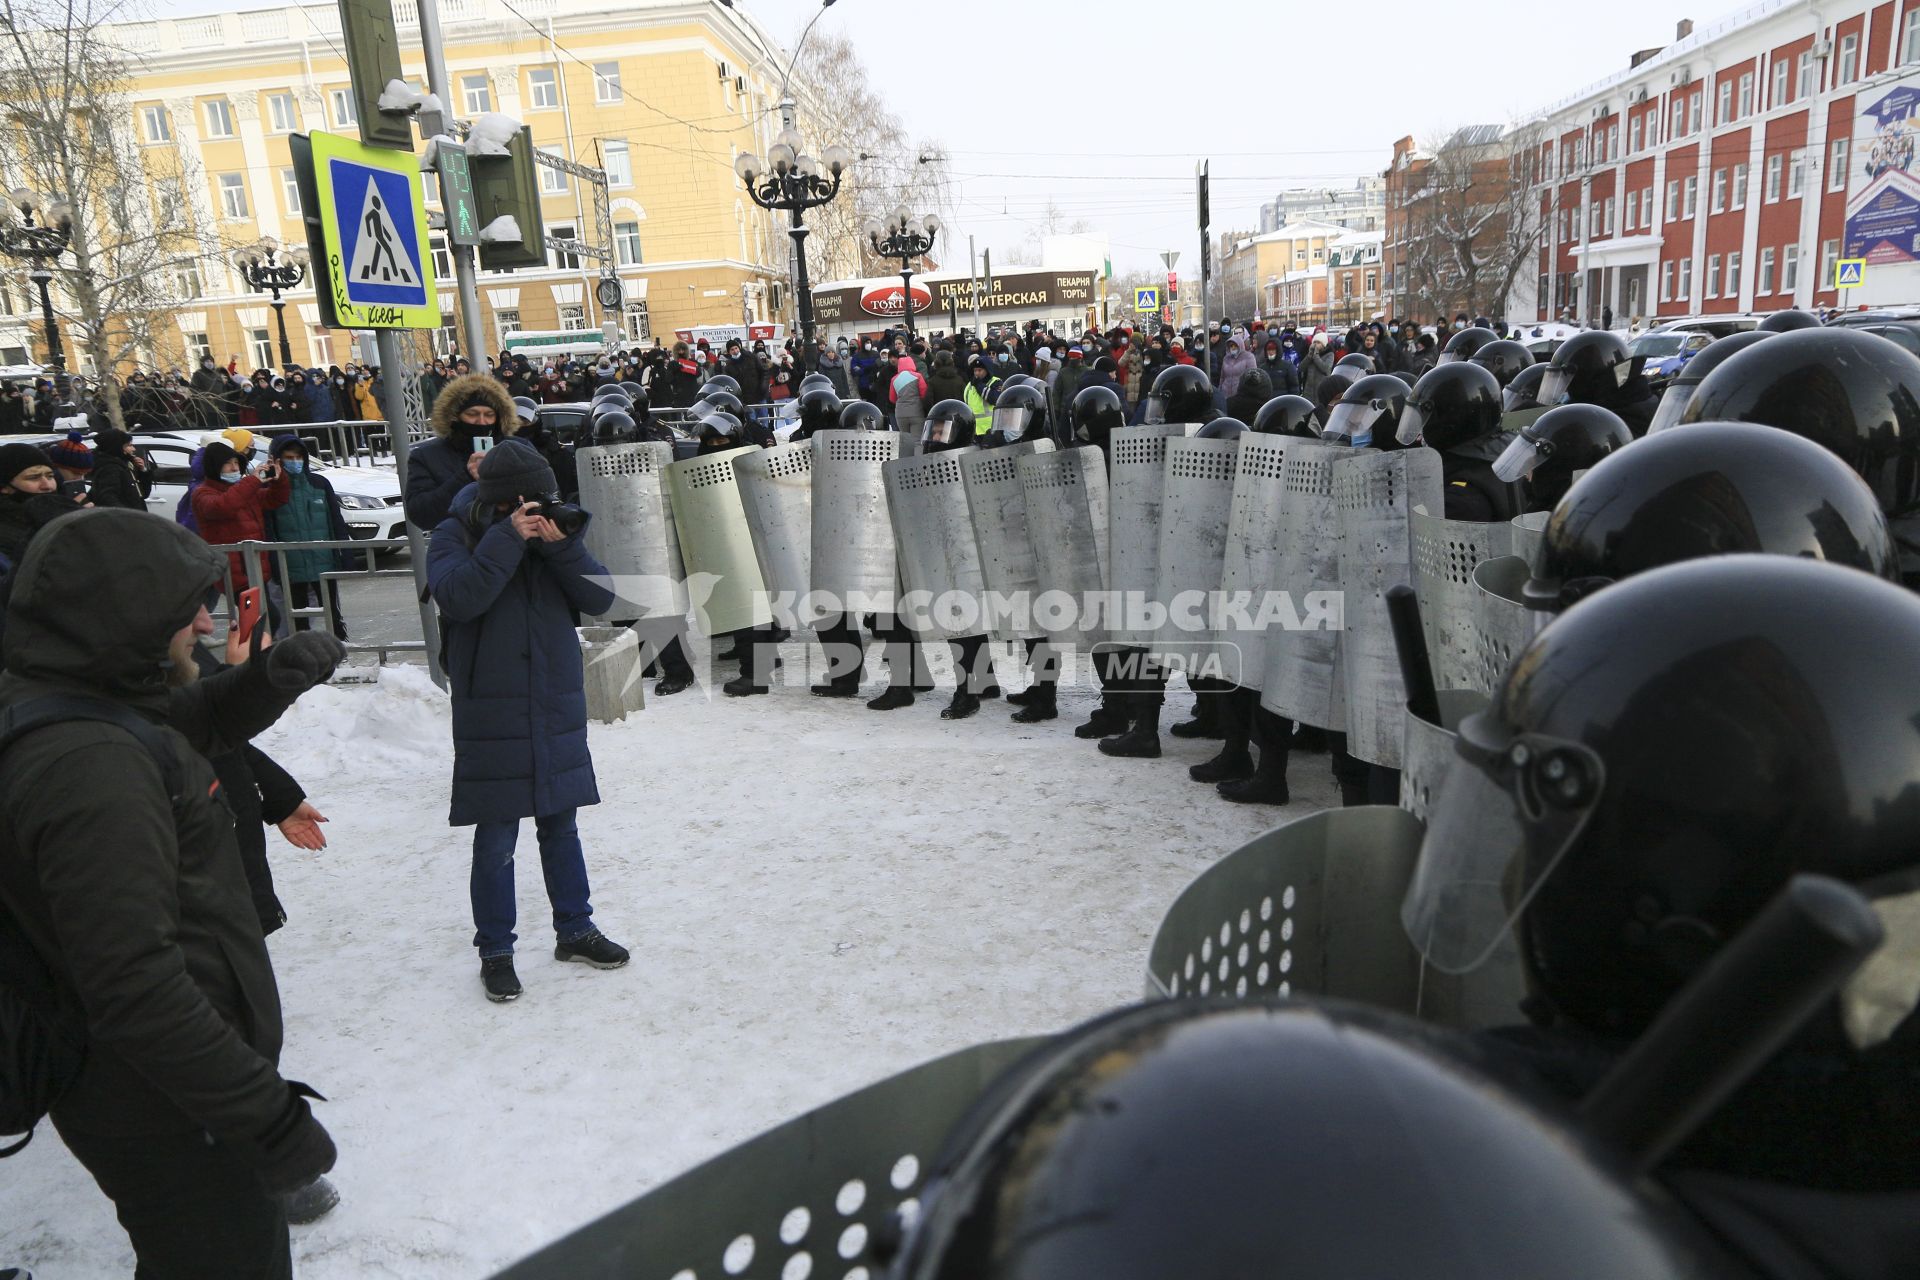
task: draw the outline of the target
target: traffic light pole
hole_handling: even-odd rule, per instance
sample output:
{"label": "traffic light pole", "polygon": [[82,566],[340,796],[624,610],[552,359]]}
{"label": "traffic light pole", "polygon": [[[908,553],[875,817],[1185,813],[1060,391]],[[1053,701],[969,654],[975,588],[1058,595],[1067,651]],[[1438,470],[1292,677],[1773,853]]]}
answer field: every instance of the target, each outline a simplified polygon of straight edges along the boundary
{"label": "traffic light pole", "polygon": [[[447,234],[449,254],[453,264],[463,341],[462,350],[476,371],[480,370],[487,347],[477,289],[476,250],[471,246],[454,244],[450,228]],[[440,100],[443,119],[452,119],[452,101],[445,62],[444,47],[436,0],[418,0],[420,34],[430,93]],[[442,178],[442,208],[451,210],[454,204]]]}

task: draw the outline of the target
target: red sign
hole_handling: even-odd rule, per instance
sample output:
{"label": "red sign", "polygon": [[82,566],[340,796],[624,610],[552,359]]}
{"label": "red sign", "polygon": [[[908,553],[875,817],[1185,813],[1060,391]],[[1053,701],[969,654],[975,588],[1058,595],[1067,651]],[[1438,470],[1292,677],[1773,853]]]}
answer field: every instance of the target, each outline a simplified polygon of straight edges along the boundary
{"label": "red sign", "polygon": [[[868,289],[861,294],[859,304],[862,310],[871,315],[888,318],[901,317],[906,314],[905,289],[897,283]],[[916,314],[928,310],[932,304],[932,295],[926,288],[916,285],[911,290],[912,309]]]}

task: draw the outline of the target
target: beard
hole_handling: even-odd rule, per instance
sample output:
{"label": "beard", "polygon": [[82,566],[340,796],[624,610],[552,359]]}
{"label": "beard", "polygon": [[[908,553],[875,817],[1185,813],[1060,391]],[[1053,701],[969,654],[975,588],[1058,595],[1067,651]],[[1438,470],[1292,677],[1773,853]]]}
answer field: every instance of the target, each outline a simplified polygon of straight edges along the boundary
{"label": "beard", "polygon": [[199,677],[199,670],[193,656],[193,650],[198,641],[190,627],[173,637],[169,647],[165,672],[167,684],[171,687],[184,687],[195,683]]}

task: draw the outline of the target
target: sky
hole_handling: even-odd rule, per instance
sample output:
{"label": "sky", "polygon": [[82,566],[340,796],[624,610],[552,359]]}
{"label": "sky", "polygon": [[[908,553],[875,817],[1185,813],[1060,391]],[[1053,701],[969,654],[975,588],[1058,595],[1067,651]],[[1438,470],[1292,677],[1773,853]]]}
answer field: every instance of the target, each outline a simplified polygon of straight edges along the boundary
{"label": "sky", "polygon": [[[1584,11],[1577,31],[1531,20],[1523,10],[1379,0],[1346,19],[1337,6],[1228,0],[1105,0],[1097,4],[991,0],[969,7],[900,4],[897,0],[835,0],[822,16],[818,0],[736,0],[789,49],[811,17],[821,15],[815,32],[845,32],[860,49],[871,80],[914,136],[940,141],[949,151],[958,207],[950,210],[952,262],[964,262],[966,235],[1009,266],[1056,209],[1059,223],[1108,235],[1115,272],[1157,269],[1162,250],[1180,251],[1180,271],[1198,270],[1193,167],[1201,156],[1211,160],[1213,231],[1258,228],[1258,206],[1286,187],[1341,187],[1386,168],[1395,139],[1437,140],[1461,125],[1512,122],[1627,66],[1632,51],[1671,44],[1678,19],[1712,22],[1733,6],[1722,0],[1698,8],[1668,0],[1609,0],[1600,21]],[[148,0],[156,17],[235,8],[220,0]]]}

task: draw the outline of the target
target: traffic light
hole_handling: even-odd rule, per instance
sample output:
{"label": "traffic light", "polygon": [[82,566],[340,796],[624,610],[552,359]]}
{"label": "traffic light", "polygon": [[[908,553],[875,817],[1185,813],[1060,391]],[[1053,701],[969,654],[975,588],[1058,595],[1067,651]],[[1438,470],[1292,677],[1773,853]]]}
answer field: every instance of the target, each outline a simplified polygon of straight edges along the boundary
{"label": "traffic light", "polygon": [[512,216],[520,229],[519,241],[483,240],[478,247],[479,265],[487,271],[546,265],[545,232],[531,131],[524,126],[511,138],[505,157],[468,153],[474,203],[482,232],[499,217]]}
{"label": "traffic light", "polygon": [[411,151],[415,145],[411,117],[405,110],[381,111],[378,102],[390,81],[405,79],[391,0],[339,0],[338,9],[361,139],[365,144]]}

